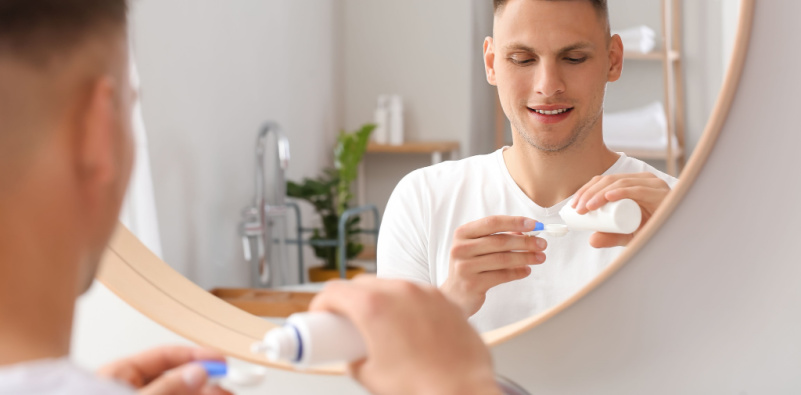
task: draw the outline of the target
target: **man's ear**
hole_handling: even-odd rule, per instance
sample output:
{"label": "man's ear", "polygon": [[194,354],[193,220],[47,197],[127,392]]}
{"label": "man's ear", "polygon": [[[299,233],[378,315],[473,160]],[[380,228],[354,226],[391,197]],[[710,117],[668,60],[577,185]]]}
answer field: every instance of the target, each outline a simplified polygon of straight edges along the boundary
{"label": "man's ear", "polygon": [[114,157],[119,151],[115,145],[118,139],[114,137],[118,130],[117,125],[119,121],[118,103],[116,103],[117,87],[113,80],[108,77],[102,77],[93,84],[88,102],[79,115],[80,127],[76,134],[78,139],[78,175],[83,185],[90,188],[91,193],[97,193],[97,187],[103,188],[115,179],[118,170]]}
{"label": "man's ear", "polygon": [[492,37],[486,37],[484,41],[483,48],[484,59],[485,67],[485,71],[488,83],[493,86],[497,86],[494,61],[495,59],[495,52],[494,45]]}
{"label": "man's ear", "polygon": [[616,34],[611,37],[609,52],[609,61],[610,67],[608,73],[608,82],[614,82],[618,80],[622,74],[623,64],[623,51],[624,49],[622,41],[619,35]]}

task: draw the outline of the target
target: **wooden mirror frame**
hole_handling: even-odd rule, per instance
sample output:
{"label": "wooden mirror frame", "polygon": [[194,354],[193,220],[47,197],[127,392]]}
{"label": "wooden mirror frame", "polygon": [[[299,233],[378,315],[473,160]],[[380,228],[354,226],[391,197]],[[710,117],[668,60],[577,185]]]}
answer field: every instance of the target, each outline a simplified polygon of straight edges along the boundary
{"label": "wooden mirror frame", "polygon": [[[264,357],[250,352],[251,344],[260,340],[267,331],[275,327],[272,323],[243,311],[212,295],[184,277],[150,251],[125,226],[119,225],[104,255],[97,279],[127,303],[157,323],[194,342],[219,351],[226,355],[268,367],[293,370],[291,365],[270,363]],[[741,77],[751,35],[755,0],[741,0],[737,34],[734,48],[720,93],[704,132],[676,187],[672,190],[660,208],[621,254],[591,282],[586,285],[570,298],[540,314],[483,334],[483,338],[489,347],[500,344],[544,322],[567,308],[586,295],[611,276],[645,245],[681,201],[697,177],[710,154],[728,114]],[[305,371],[320,374],[344,374],[343,366]]]}

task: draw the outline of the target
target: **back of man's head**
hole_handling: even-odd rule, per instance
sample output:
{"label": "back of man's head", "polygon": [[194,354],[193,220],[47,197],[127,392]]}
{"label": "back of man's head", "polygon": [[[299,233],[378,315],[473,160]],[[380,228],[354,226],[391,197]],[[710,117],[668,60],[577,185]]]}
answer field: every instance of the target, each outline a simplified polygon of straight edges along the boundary
{"label": "back of man's head", "polygon": [[[3,175],[9,170],[8,166],[19,167],[18,160],[24,159],[45,136],[46,132],[53,128],[45,122],[52,122],[57,115],[63,115],[67,106],[74,103],[75,83],[98,75],[107,65],[107,57],[100,55],[93,59],[86,51],[82,52],[89,43],[100,38],[125,37],[127,12],[127,0],[0,0],[0,180],[6,188],[10,180]],[[83,62],[80,67],[75,62]]]}
{"label": "back of man's head", "polygon": [[47,281],[71,282],[66,276],[80,275],[80,287],[85,287],[94,274],[94,268],[114,227],[130,172],[133,154],[130,122],[133,94],[128,73],[127,0],[0,0],[0,286],[15,281],[14,276],[23,277],[22,270],[41,274],[30,287],[47,287]]}

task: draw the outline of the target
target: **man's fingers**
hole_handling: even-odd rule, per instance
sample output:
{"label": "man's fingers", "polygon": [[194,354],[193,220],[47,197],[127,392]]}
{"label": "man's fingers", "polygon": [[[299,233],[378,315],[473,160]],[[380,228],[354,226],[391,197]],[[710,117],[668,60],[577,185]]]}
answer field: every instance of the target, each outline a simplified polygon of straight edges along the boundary
{"label": "man's fingers", "polygon": [[547,241],[542,238],[522,235],[508,234],[497,234],[475,239],[471,239],[459,242],[454,245],[451,250],[451,259],[460,259],[473,257],[500,252],[517,251],[530,251],[532,252],[545,250],[547,246]]}
{"label": "man's fingers", "polygon": [[599,182],[603,179],[603,176],[594,176],[591,180],[582,186],[574,195],[572,202],[572,207],[577,209],[581,206],[579,204],[586,191]]}
{"label": "man's fingers", "polygon": [[201,395],[234,395],[233,393],[224,389],[218,385],[214,384],[216,385],[207,385],[201,389],[200,394]]}
{"label": "man's fingers", "polygon": [[453,267],[455,275],[462,277],[467,277],[486,272],[518,267],[536,265],[542,264],[546,258],[545,254],[541,252],[506,252],[502,253],[495,253],[457,262]]}
{"label": "man's fingers", "polygon": [[175,369],[161,376],[154,380],[148,385],[142,388],[139,393],[143,395],[189,395],[200,394],[208,379],[205,369],[200,364],[188,364],[188,365]]}
{"label": "man's fingers", "polygon": [[531,274],[532,268],[529,266],[521,266],[519,267],[510,268],[499,270],[495,270],[482,273],[479,276],[477,287],[486,291],[498,285],[525,278]]}
{"label": "man's fingers", "polygon": [[621,246],[626,246],[629,242],[634,236],[634,234],[618,234],[610,233],[596,232],[591,235],[589,241],[591,246],[597,248],[607,248]]}
{"label": "man's fingers", "polygon": [[669,190],[666,183],[662,180],[648,173],[639,173],[637,174],[632,174],[613,176],[608,176],[593,185],[582,195],[577,206],[577,213],[582,214],[599,208],[611,200],[607,196],[608,192],[618,189],[640,186],[655,188],[665,187]]}
{"label": "man's fingers", "polygon": [[456,239],[474,239],[491,235],[496,233],[507,232],[528,232],[534,230],[537,222],[529,218],[518,216],[492,216],[480,219],[461,226],[457,228],[454,235]]}
{"label": "man's fingers", "polygon": [[164,346],[145,351],[127,358],[116,361],[99,368],[97,374],[124,382],[135,388],[142,387],[165,372],[178,366],[194,361],[203,359],[208,360],[224,360],[223,356],[216,352],[195,347],[181,346]]}
{"label": "man's fingers", "polygon": [[665,197],[670,191],[669,187],[663,188],[660,186],[655,187],[645,186],[634,186],[632,187],[622,188],[611,190],[605,193],[605,197],[610,201],[616,201],[628,198],[634,200],[643,208],[651,214],[657,209]]}
{"label": "man's fingers", "polygon": [[183,346],[166,346],[152,349],[113,363],[101,369],[100,374],[116,378],[127,382],[135,387],[144,385],[169,370],[193,361],[202,360],[225,360],[222,355],[213,351],[195,347]]}

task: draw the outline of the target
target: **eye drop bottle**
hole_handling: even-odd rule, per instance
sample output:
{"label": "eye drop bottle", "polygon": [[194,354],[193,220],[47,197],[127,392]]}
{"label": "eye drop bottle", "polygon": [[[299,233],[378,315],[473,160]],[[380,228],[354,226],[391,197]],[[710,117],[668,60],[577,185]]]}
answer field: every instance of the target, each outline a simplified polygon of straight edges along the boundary
{"label": "eye drop bottle", "polygon": [[336,314],[324,312],[295,313],[288,317],[285,326],[267,331],[262,342],[254,344],[252,351],[256,353],[265,353],[268,360],[275,362],[288,362],[302,368],[333,363],[358,361],[366,356],[366,347],[360,334],[354,325],[348,320]]}
{"label": "eye drop bottle", "polygon": [[609,233],[630,234],[636,231],[640,226],[642,219],[642,213],[638,204],[634,201],[630,199],[624,199],[607,203],[598,209],[594,210],[582,215],[578,214],[572,206],[572,200],[559,211],[559,214],[567,226],[571,231],[578,230],[584,230]]}

